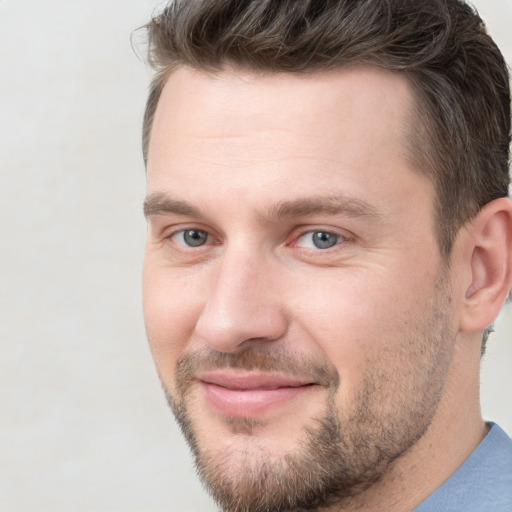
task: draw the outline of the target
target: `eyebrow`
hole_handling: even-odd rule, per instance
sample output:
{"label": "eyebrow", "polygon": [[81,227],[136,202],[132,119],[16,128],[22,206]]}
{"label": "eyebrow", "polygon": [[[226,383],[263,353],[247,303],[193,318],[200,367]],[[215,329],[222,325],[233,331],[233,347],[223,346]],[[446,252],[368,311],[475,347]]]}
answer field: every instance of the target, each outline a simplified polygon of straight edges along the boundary
{"label": "eyebrow", "polygon": [[350,217],[368,217],[377,218],[382,216],[377,209],[365,201],[357,198],[342,195],[338,196],[317,196],[301,198],[290,201],[281,201],[270,207],[264,217],[270,220],[282,220],[292,218],[309,216],[318,214],[337,215],[344,215]]}
{"label": "eyebrow", "polygon": [[[300,198],[292,200],[281,201],[268,207],[264,213],[259,216],[263,220],[269,222],[321,214],[332,215],[344,215],[350,217],[367,217],[378,218],[382,216],[377,209],[365,201],[360,199],[341,195],[335,196],[317,196]],[[152,193],[145,199],[143,209],[145,217],[170,214],[174,214],[199,218],[204,216],[199,209],[182,200],[178,200],[161,193]]]}
{"label": "eyebrow", "polygon": [[183,201],[174,199],[162,193],[154,193],[147,196],[144,202],[143,207],[144,216],[146,217],[169,214],[174,214],[195,217],[202,217],[201,212],[195,207]]}

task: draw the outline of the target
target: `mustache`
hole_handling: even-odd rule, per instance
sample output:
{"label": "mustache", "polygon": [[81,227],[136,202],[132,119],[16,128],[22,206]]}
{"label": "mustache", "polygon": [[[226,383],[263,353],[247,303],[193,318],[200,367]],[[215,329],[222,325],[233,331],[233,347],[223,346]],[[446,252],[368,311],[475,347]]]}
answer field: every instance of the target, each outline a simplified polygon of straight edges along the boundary
{"label": "mustache", "polygon": [[309,357],[291,354],[280,348],[271,349],[258,347],[250,347],[238,352],[229,353],[217,351],[208,347],[204,349],[183,354],[177,363],[176,382],[178,392],[183,395],[197,376],[204,372],[226,369],[237,369],[249,371],[258,371],[264,373],[277,373],[305,379],[326,387],[331,387],[336,389],[339,385],[340,379],[337,369],[326,361],[316,357]]}

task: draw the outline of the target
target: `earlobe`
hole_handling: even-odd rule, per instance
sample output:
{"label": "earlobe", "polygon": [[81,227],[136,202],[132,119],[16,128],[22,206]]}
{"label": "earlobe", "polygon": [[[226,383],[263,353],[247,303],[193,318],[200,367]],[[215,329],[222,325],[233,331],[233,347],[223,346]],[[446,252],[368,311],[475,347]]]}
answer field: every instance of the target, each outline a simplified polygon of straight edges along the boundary
{"label": "earlobe", "polygon": [[482,330],[491,325],[499,313],[509,293],[512,283],[512,202],[507,198],[501,198],[488,204],[481,210],[472,223],[468,232],[468,236],[471,242],[467,251],[467,261],[471,274],[471,282],[465,291],[464,304],[461,321],[461,330],[465,332],[474,332]]}

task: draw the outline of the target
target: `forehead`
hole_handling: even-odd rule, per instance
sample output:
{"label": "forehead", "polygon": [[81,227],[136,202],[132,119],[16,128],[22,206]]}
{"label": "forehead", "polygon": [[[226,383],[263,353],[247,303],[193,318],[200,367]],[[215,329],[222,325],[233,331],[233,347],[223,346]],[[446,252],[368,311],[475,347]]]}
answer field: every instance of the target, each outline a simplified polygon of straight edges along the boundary
{"label": "forehead", "polygon": [[[340,129],[347,128],[356,122],[367,131],[367,138],[378,142],[379,135],[402,137],[411,112],[412,94],[411,87],[403,75],[368,66],[358,66],[319,73],[306,74],[276,73],[258,74],[229,68],[213,74],[186,67],[179,68],[171,74],[164,87],[155,113],[152,132],[150,154],[170,143],[169,136],[180,137],[188,136],[201,137],[222,136],[226,137],[241,136],[249,130],[266,130],[286,126],[299,128],[306,124],[311,138],[330,135],[324,131],[329,124],[335,137]],[[367,119],[366,127],[360,124],[361,119]],[[222,116],[223,124],[217,123]],[[377,119],[380,125],[373,124]]]}
{"label": "forehead", "polygon": [[[411,172],[411,163],[407,156],[408,136],[413,99],[412,88],[402,75],[370,67],[354,67],[315,74],[258,74],[229,69],[213,74],[188,68],[180,68],[171,75],[164,88],[155,114],[149,150],[148,167],[148,193],[171,190],[192,197],[214,187],[242,191],[245,195],[253,193],[270,199],[277,189],[276,201],[287,199],[283,195],[303,195],[305,187],[316,186],[315,194],[326,194],[338,181],[342,189],[335,194],[349,193],[364,200],[374,192],[404,194]],[[396,179],[403,183],[403,187],[394,187]]]}

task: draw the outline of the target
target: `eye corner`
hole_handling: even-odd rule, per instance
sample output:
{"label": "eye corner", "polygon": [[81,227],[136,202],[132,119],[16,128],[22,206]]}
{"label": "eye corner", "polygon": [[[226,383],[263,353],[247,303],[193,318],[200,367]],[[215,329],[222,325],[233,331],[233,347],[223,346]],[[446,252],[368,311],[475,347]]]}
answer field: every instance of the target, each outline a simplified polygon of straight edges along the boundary
{"label": "eye corner", "polygon": [[192,249],[200,248],[206,245],[211,245],[212,235],[207,230],[196,227],[183,227],[173,230],[167,237],[167,239],[171,240],[177,245],[183,248]]}
{"label": "eye corner", "polygon": [[314,228],[316,229],[310,229],[300,232],[294,239],[290,245],[302,249],[319,252],[327,251],[349,240],[348,237],[334,230],[330,229]]}

